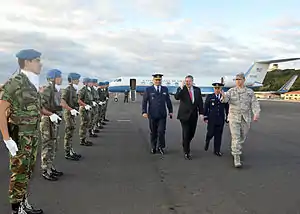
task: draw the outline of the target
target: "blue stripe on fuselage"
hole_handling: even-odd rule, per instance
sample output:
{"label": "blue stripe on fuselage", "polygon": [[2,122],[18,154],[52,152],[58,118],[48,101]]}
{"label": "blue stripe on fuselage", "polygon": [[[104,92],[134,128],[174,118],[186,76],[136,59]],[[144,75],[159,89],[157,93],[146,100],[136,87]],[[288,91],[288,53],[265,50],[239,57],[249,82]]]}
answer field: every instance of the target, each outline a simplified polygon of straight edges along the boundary
{"label": "blue stripe on fuselage", "polygon": [[[130,90],[130,87],[128,86],[110,86],[109,88],[109,92],[116,93],[124,93],[126,89],[127,90]],[[213,93],[214,91],[213,87],[200,87],[202,93],[204,94]],[[177,90],[178,86],[167,86],[168,89],[170,94],[175,94]],[[149,86],[137,86],[136,88],[136,92],[139,93],[143,93],[147,87],[151,87]],[[225,88],[224,86],[223,91],[225,91],[225,92],[229,90],[229,88]]]}

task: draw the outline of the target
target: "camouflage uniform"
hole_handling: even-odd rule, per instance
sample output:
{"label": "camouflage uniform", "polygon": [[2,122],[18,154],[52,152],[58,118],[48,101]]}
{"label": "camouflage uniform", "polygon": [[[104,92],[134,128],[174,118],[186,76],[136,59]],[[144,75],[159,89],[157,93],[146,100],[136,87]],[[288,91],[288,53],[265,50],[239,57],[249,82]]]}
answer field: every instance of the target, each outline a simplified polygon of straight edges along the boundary
{"label": "camouflage uniform", "polygon": [[[40,99],[38,91],[38,86],[33,85],[28,76],[30,72],[22,70],[6,82],[1,90],[0,99],[10,103],[10,108],[8,114],[8,129],[10,137],[17,144],[18,150],[15,156],[10,155],[9,167],[12,174],[11,173],[9,188],[9,199],[12,206],[13,213],[23,213],[24,211],[28,213],[43,213],[41,209],[36,210],[28,203],[27,196],[28,184],[33,172],[36,161],[38,142],[38,124],[40,120]],[[17,55],[18,58],[22,60],[31,60],[39,58],[41,54],[33,49],[21,50]]]}
{"label": "camouflage uniform", "polygon": [[109,121],[106,117],[108,103],[109,97],[109,90],[108,85],[109,87],[109,82],[105,82],[105,86],[107,86],[105,88],[106,102],[104,106],[104,121]]}
{"label": "camouflage uniform", "polygon": [[107,101],[106,98],[107,95],[104,87],[105,83],[101,82],[99,84],[100,88],[98,88],[99,100],[100,107],[99,111],[100,115],[99,122],[101,125],[101,127],[103,127],[102,125],[105,125],[104,121],[105,117],[105,106]]}
{"label": "camouflage uniform", "polygon": [[[93,132],[99,132],[99,130],[97,130],[98,123],[99,119],[99,107],[100,109],[99,102],[99,96],[96,86],[92,86],[94,87],[91,87],[91,90],[93,98],[93,102],[95,102],[95,105],[93,105],[92,114],[92,128]],[[93,83],[97,83],[99,81],[96,79],[92,79]]]}
{"label": "camouflage uniform", "polygon": [[245,142],[247,134],[250,128],[251,120],[252,122],[253,115],[259,115],[260,111],[260,106],[258,101],[252,89],[244,87],[242,88],[236,87],[229,89],[223,98],[221,102],[228,102],[229,106],[229,113],[228,117],[230,130],[232,138],[231,147],[231,153],[234,158],[234,165],[237,167],[241,166],[240,157],[242,153],[242,144]]}
{"label": "camouflage uniform", "polygon": [[[41,135],[42,146],[41,159],[41,167],[43,171],[43,177],[48,180],[57,180],[57,176],[61,176],[63,173],[56,170],[53,163],[58,149],[58,134],[59,124],[55,123],[51,121],[49,116],[43,115],[41,119],[40,127]],[[60,92],[55,88],[54,79],[57,77],[61,77],[60,71],[56,70],[49,70],[47,77],[50,81],[49,80],[49,85],[45,87],[41,93],[41,106],[48,111],[61,116],[62,109],[60,105]]]}
{"label": "camouflage uniform", "polygon": [[[92,142],[86,141],[86,137],[87,131],[88,129],[91,136],[92,134],[92,125],[91,114],[92,109],[88,110],[83,106],[80,106],[79,110],[80,114],[80,119],[81,119],[79,131],[80,143],[80,145],[91,146],[92,144]],[[92,102],[93,98],[92,94],[91,89],[88,85],[85,85],[84,87],[79,90],[78,97],[82,102],[91,107],[92,107]],[[85,83],[91,82],[89,78],[86,78],[82,81]]]}
{"label": "camouflage uniform", "polygon": [[[81,159],[81,155],[76,153],[73,148],[72,143],[72,139],[74,135],[74,132],[76,128],[76,123],[75,116],[71,114],[70,110],[64,109],[63,112],[63,116],[65,123],[64,147],[65,153],[65,158],[71,160],[79,160],[80,157]],[[72,83],[73,80],[79,80],[80,76],[79,74],[75,73],[70,73],[68,76],[69,85],[63,90],[62,91],[61,99],[72,109],[79,110],[78,98],[77,91]]]}

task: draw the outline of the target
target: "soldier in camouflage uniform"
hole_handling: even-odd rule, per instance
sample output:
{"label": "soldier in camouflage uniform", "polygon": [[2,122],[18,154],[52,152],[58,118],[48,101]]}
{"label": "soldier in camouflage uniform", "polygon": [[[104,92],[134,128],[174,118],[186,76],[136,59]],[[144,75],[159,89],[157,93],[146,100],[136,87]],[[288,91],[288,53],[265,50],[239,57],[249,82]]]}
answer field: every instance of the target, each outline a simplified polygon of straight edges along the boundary
{"label": "soldier in camouflage uniform", "polygon": [[76,153],[73,148],[72,143],[72,139],[74,135],[74,132],[76,128],[76,116],[79,115],[78,109],[79,111],[78,97],[77,93],[79,81],[81,76],[77,73],[69,73],[68,77],[68,81],[69,85],[62,91],[61,100],[61,104],[64,110],[63,111],[63,115],[65,123],[64,147],[65,153],[65,158],[69,160],[73,160],[78,161],[81,157],[81,155]]}
{"label": "soldier in camouflage uniform", "polygon": [[42,65],[40,62],[41,53],[32,49],[25,49],[16,54],[20,68],[20,72],[15,75],[6,82],[0,92],[0,120],[3,139],[10,153],[10,168],[11,174],[9,188],[9,198],[12,208],[12,214],[37,213],[43,213],[42,209],[34,209],[29,203],[27,198],[28,192],[28,184],[33,172],[36,161],[38,142],[38,124],[40,120],[40,113],[47,114],[46,110],[40,108],[39,87],[39,76]]}
{"label": "soldier in camouflage uniform", "polygon": [[109,83],[107,80],[105,83],[106,100],[106,101],[104,109],[104,121],[107,122],[109,121],[106,117],[108,103],[109,97]]}
{"label": "soldier in camouflage uniform", "polygon": [[88,130],[91,137],[97,136],[92,132],[91,119],[91,114],[93,102],[93,98],[91,90],[92,83],[90,78],[84,78],[83,82],[84,86],[79,90],[78,96],[78,100],[80,107],[79,109],[81,122],[80,123],[79,133],[80,141],[80,145],[87,146],[91,146],[92,142],[86,140],[87,129]]}
{"label": "soldier in camouflage uniform", "polygon": [[99,107],[100,109],[99,102],[99,95],[97,89],[98,91],[98,80],[96,79],[92,79],[93,86],[92,84],[91,90],[93,97],[93,101],[92,118],[92,128],[93,132],[97,133],[100,131],[96,128],[98,128],[99,114]]}
{"label": "soldier in camouflage uniform", "polygon": [[228,115],[229,125],[230,129],[232,138],[231,145],[231,153],[234,158],[234,166],[238,168],[242,166],[240,159],[240,155],[242,154],[242,144],[245,142],[247,134],[250,128],[251,120],[257,121],[259,117],[260,111],[260,106],[258,101],[252,89],[250,89],[244,86],[245,78],[244,73],[240,73],[236,75],[236,87],[229,89],[227,93],[222,92],[222,96],[221,101],[225,103],[229,103],[229,117]]}
{"label": "soldier in camouflage uniform", "polygon": [[104,82],[99,82],[98,92],[99,96],[100,113],[99,124],[100,128],[103,128],[103,125],[107,124],[104,122],[105,112],[105,106],[107,101],[106,99],[107,93],[106,95],[105,84]]}
{"label": "soldier in camouflage uniform", "polygon": [[[62,81],[61,74],[61,70],[53,69],[48,72],[46,76],[49,83],[42,91],[40,94],[41,96],[41,106],[54,114],[50,116],[42,115],[40,126],[41,138],[42,143],[41,160],[42,176],[47,180],[54,181],[58,180],[57,176],[61,176],[64,174],[56,170],[54,166],[53,162],[55,158],[58,147],[58,133],[59,123],[61,119],[61,113],[62,109],[60,105],[60,96],[59,92],[60,90],[59,86],[61,85]],[[56,119],[59,118],[59,121]]]}

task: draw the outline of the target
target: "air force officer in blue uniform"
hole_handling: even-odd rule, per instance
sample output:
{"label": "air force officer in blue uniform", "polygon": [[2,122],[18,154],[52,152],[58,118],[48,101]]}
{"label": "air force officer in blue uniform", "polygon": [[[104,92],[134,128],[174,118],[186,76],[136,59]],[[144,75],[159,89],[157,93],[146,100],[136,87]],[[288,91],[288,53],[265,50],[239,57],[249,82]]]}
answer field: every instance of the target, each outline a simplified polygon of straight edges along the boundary
{"label": "air force officer in blue uniform", "polygon": [[220,151],[221,144],[224,124],[225,120],[228,123],[227,118],[229,107],[228,103],[223,103],[220,101],[221,97],[221,90],[224,85],[221,83],[213,83],[214,91],[214,93],[208,95],[205,102],[204,109],[204,120],[207,124],[207,130],[205,147],[205,151],[207,151],[209,147],[210,140],[214,137],[214,154],[218,156],[222,156],[222,153]]}
{"label": "air force officer in blue uniform", "polygon": [[[172,118],[173,111],[173,107],[172,105],[167,87],[161,85],[162,78],[163,74],[153,74],[153,81],[154,85],[146,88],[143,96],[142,109],[142,116],[149,119],[149,123],[151,143],[152,150],[151,151],[152,154],[155,154],[157,150],[162,154],[164,154],[165,142],[165,134],[166,126],[167,110],[166,108],[167,106],[170,118]],[[158,140],[158,145],[156,144]]]}

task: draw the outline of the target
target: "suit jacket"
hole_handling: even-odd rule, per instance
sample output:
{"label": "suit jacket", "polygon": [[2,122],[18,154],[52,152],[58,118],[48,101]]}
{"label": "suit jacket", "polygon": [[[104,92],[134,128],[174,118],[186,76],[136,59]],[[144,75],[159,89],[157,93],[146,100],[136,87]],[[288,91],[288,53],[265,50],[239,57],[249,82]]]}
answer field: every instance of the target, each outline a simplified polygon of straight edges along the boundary
{"label": "suit jacket", "polygon": [[166,107],[168,108],[169,113],[173,113],[173,107],[170,98],[168,90],[168,88],[164,86],[159,86],[161,87],[160,92],[157,92],[156,88],[153,86],[151,86],[146,88],[144,94],[143,93],[142,110],[142,114],[147,113],[148,113],[149,118],[155,119],[159,119],[166,118],[167,114]]}
{"label": "suit jacket", "polygon": [[193,86],[194,94],[194,103],[190,98],[188,89],[185,85],[182,90],[179,86],[175,95],[175,99],[180,101],[178,112],[177,119],[182,120],[188,120],[192,117],[197,117],[198,119],[198,114],[204,114],[203,101],[203,100],[200,88],[198,87]]}
{"label": "suit jacket", "polygon": [[[224,124],[225,118],[227,118],[229,109],[229,107],[228,103],[222,103],[219,98],[213,93],[208,95],[205,101],[204,108],[204,119],[207,120],[209,125],[220,125]],[[220,95],[220,99],[222,97],[221,93]]]}

